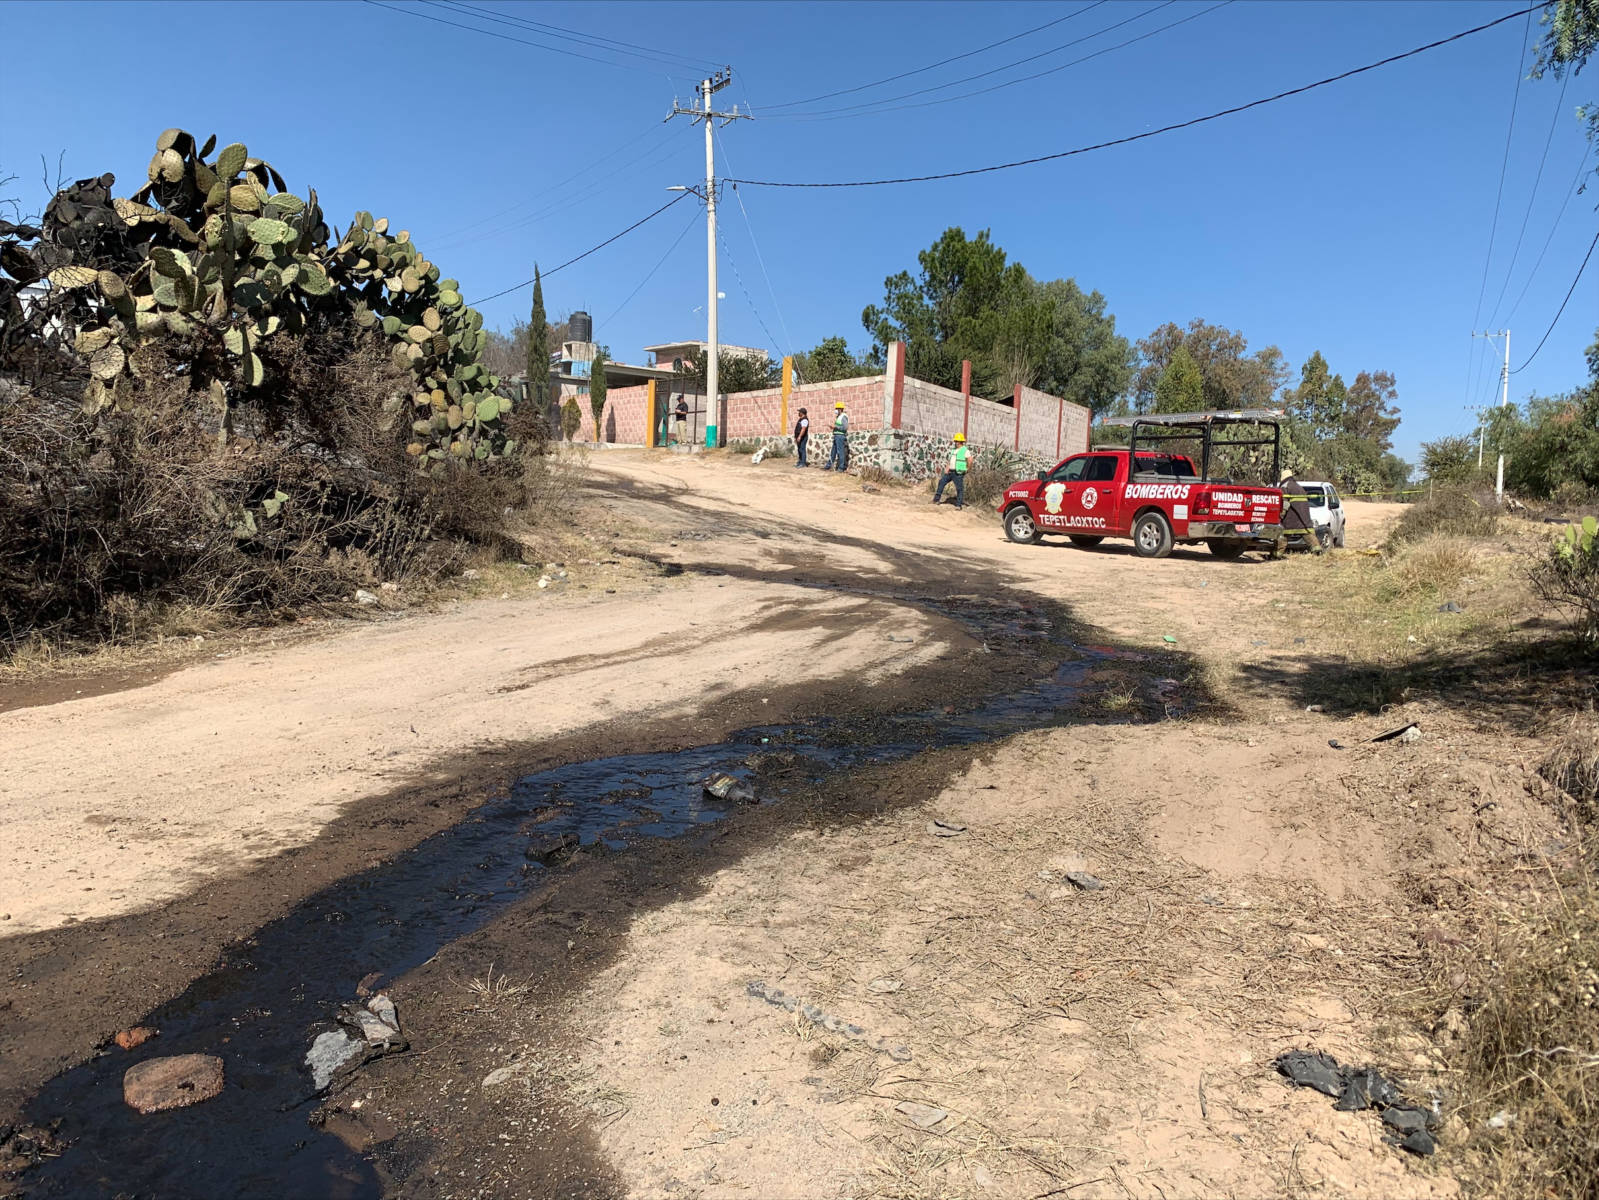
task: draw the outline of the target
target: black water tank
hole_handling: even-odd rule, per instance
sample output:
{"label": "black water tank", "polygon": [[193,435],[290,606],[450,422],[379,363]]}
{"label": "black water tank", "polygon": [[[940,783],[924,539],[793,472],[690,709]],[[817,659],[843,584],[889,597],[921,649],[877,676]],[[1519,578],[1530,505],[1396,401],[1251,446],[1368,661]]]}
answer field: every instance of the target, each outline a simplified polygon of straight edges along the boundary
{"label": "black water tank", "polygon": [[569,317],[570,335],[570,340],[577,342],[593,342],[593,325],[591,316],[585,311],[574,311]]}

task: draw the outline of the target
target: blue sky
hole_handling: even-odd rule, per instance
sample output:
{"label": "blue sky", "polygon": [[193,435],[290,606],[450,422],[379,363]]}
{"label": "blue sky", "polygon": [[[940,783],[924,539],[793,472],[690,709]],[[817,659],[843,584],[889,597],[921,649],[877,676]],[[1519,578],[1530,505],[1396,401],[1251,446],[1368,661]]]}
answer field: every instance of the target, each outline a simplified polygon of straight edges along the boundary
{"label": "blue sky", "polygon": [[[404,226],[472,299],[497,291],[599,243],[670,198],[664,188],[703,179],[703,135],[686,120],[662,122],[675,97],[691,100],[698,62],[732,65],[735,83],[717,97],[757,115],[721,131],[718,173],[755,179],[834,180],[931,173],[1015,159],[1134,133],[1274,93],[1448,35],[1522,7],[1519,3],[1359,3],[1190,0],[1104,3],[1005,45],[880,87],[789,108],[781,105],[914,70],[1086,8],[1087,3],[506,3],[501,0],[384,0],[402,13],[366,3],[10,3],[4,12],[11,46],[68,47],[78,68],[64,75],[60,54],[9,54],[0,83],[4,111],[28,115],[0,126],[0,163],[27,208],[42,206],[41,154],[72,178],[114,171],[124,192],[140,184],[157,133],[171,125],[246,143],[300,191],[313,185],[338,225],[362,207]],[[1510,324],[1517,367],[1546,330],[1594,233],[1599,190],[1570,198],[1586,145],[1573,111],[1599,76],[1522,83],[1507,163],[1506,136],[1518,72],[1526,75],[1521,19],[1434,52],[1249,113],[1116,149],[969,179],[873,189],[783,190],[749,187],[723,194],[722,339],[788,353],[838,333],[863,346],[860,310],[949,225],[983,229],[1038,278],[1068,276],[1106,295],[1120,331],[1136,339],[1164,321],[1201,317],[1241,330],[1255,347],[1277,343],[1296,368],[1317,348],[1344,377],[1379,367],[1397,374],[1403,420],[1395,444],[1408,458],[1422,440],[1472,427],[1468,405],[1496,398],[1497,360],[1469,331]],[[616,357],[639,362],[642,345],[704,335],[704,220],[692,198],[545,283],[551,312],[587,308]],[[1575,386],[1599,316],[1599,265],[1593,265],[1533,364],[1512,377],[1512,399]],[[1189,16],[1182,25],[1026,83],[918,108],[1074,59]],[[519,18],[647,47],[675,61],[641,58],[514,23]],[[483,305],[489,324],[507,327],[528,308],[526,289]],[[986,72],[982,79],[861,110],[837,112]],[[1502,164],[1506,175],[1482,308],[1478,310]]]}

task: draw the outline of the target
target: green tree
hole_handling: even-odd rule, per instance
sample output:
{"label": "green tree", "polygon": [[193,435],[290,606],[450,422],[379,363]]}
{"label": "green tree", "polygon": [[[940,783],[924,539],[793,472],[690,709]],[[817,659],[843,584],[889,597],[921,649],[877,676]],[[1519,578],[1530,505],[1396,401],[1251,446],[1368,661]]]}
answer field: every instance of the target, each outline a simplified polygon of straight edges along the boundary
{"label": "green tree", "polygon": [[1562,493],[1599,491],[1599,335],[1586,354],[1590,378],[1584,387],[1553,397],[1533,397],[1524,404],[1493,408],[1488,417],[1486,444],[1489,455],[1505,454],[1505,483],[1508,490],[1543,499]]}
{"label": "green tree", "polygon": [[[724,394],[762,390],[778,386],[781,381],[781,365],[763,353],[757,357],[741,353],[733,353],[723,350],[718,355],[718,390]],[[706,386],[705,351],[691,347],[684,359],[684,367],[679,377],[686,388],[703,392]]]}
{"label": "green tree", "polygon": [[568,441],[573,440],[581,427],[581,412],[575,396],[569,396],[561,407],[561,422],[563,434]]}
{"label": "green tree", "polygon": [[529,402],[534,413],[543,416],[548,408],[550,380],[549,353],[549,328],[545,311],[541,278],[536,264],[530,318],[528,324],[526,374]]}
{"label": "green tree", "polygon": [[1343,430],[1346,435],[1370,444],[1384,453],[1391,448],[1393,433],[1400,422],[1397,406],[1397,387],[1393,373],[1385,371],[1360,371],[1346,392]]}
{"label": "green tree", "polygon": [[1033,284],[1037,296],[1052,306],[1050,333],[1036,387],[1088,408],[1096,415],[1106,410],[1125,393],[1133,373],[1135,357],[1131,341],[1117,334],[1114,316],[1106,312],[1106,298],[1098,291],[1084,293],[1073,278]]}
{"label": "green tree", "polygon": [[1152,411],[1156,413],[1180,413],[1200,411],[1205,408],[1204,383],[1199,367],[1185,346],[1178,345],[1155,387]]}
{"label": "green tree", "polygon": [[885,279],[884,303],[866,307],[861,319],[873,342],[870,361],[880,366],[890,342],[904,341],[909,374],[953,389],[960,386],[962,360],[972,362],[973,390],[981,395],[1008,397],[1017,385],[1037,386],[1101,412],[1125,389],[1132,366],[1131,346],[1117,335],[1102,294],[1084,293],[1072,279],[1039,282],[995,244],[986,230],[969,239],[959,227],[952,227],[918,257],[919,273],[901,272]]}
{"label": "green tree", "polygon": [[608,386],[605,374],[605,367],[608,357],[606,350],[600,348],[592,362],[588,395],[591,414],[593,418],[596,442],[604,441],[602,421],[607,399]]}
{"label": "green tree", "polygon": [[1478,475],[1477,459],[1478,451],[1475,439],[1463,436],[1447,436],[1421,444],[1421,466],[1424,477],[1430,483],[1450,485],[1467,483]]}
{"label": "green tree", "polygon": [[1248,343],[1241,333],[1196,318],[1184,329],[1171,322],[1161,326],[1137,344],[1139,366],[1131,381],[1137,410],[1147,412],[1155,400],[1155,388],[1179,346],[1185,347],[1200,371],[1203,380],[1204,402],[1200,407],[1207,410],[1271,406],[1290,374],[1281,349],[1271,345],[1253,354],[1247,353]]}
{"label": "green tree", "polygon": [[[1540,42],[1531,78],[1541,78],[1546,71],[1561,79],[1578,74],[1599,47],[1599,0],[1556,0],[1552,7],[1546,8],[1541,21],[1547,28]],[[1590,102],[1576,109],[1578,119],[1585,122],[1590,143],[1599,144],[1599,102]]]}
{"label": "green tree", "polygon": [[1304,424],[1312,441],[1323,441],[1337,436],[1345,430],[1348,390],[1340,374],[1332,373],[1322,353],[1317,349],[1302,367],[1300,385],[1283,393],[1285,406],[1292,417]]}
{"label": "green tree", "polygon": [[795,366],[801,380],[806,383],[820,382],[878,374],[881,368],[868,361],[866,355],[857,355],[850,352],[846,339],[840,335],[824,339],[810,351],[795,356]]}
{"label": "green tree", "polygon": [[1010,391],[1017,382],[1031,383],[1041,367],[1049,335],[1050,307],[1034,294],[1033,283],[1020,263],[1010,263],[985,229],[969,240],[960,227],[951,227],[927,250],[918,253],[919,275],[902,272],[886,278],[884,303],[863,309],[862,324],[873,340],[872,359],[881,363],[890,342],[905,341],[909,374],[952,389],[960,386],[962,360],[972,361],[974,389],[991,394]]}

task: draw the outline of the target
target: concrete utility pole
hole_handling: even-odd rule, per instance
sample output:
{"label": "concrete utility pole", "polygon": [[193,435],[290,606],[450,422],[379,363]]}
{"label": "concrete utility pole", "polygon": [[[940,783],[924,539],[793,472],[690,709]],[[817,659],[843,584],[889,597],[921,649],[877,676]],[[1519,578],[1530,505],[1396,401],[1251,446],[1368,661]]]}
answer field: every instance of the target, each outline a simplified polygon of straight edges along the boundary
{"label": "concrete utility pole", "polygon": [[714,76],[703,80],[699,86],[703,108],[686,108],[676,103],[667,119],[680,115],[689,115],[694,121],[703,121],[705,132],[706,177],[704,196],[707,214],[707,255],[708,275],[706,381],[706,400],[705,447],[711,449],[719,444],[720,417],[719,390],[719,353],[716,210],[717,196],[714,162],[713,120],[721,120],[725,125],[736,119],[750,119],[750,114],[739,112],[736,105],[729,112],[715,112],[712,108],[712,95],[731,84],[731,68],[724,68]]}
{"label": "concrete utility pole", "polygon": [[[1504,341],[1503,363],[1501,373],[1501,408],[1508,407],[1508,388],[1510,369],[1510,343],[1511,333],[1507,328],[1496,333],[1473,333],[1474,337],[1480,336],[1486,338],[1502,337]],[[1503,504],[1504,466],[1504,457],[1502,449],[1498,456],[1495,493],[1497,502]],[[1479,470],[1482,466],[1484,431],[1480,426],[1479,433]]]}

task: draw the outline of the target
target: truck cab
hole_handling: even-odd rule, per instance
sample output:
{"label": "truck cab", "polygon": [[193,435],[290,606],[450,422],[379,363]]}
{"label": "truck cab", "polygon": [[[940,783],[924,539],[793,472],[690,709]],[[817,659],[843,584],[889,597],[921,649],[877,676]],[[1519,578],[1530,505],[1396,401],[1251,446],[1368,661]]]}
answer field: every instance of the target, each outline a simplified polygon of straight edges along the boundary
{"label": "truck cab", "polygon": [[[1033,479],[1008,486],[998,508],[1007,538],[1016,543],[1036,543],[1047,534],[1061,534],[1080,546],[1095,546],[1107,538],[1131,538],[1140,557],[1166,557],[1176,544],[1204,542],[1219,558],[1236,558],[1248,549],[1271,545],[1280,535],[1282,493],[1277,489],[1209,477],[1210,463],[1225,461],[1229,448],[1272,446],[1273,473],[1281,456],[1275,410],[1244,410],[1228,413],[1177,414],[1128,420],[1134,430],[1128,447],[1105,447],[1070,456]],[[1271,437],[1214,437],[1215,429],[1242,424],[1271,426]],[[1200,463],[1189,454],[1161,449],[1161,442],[1199,441]]]}

